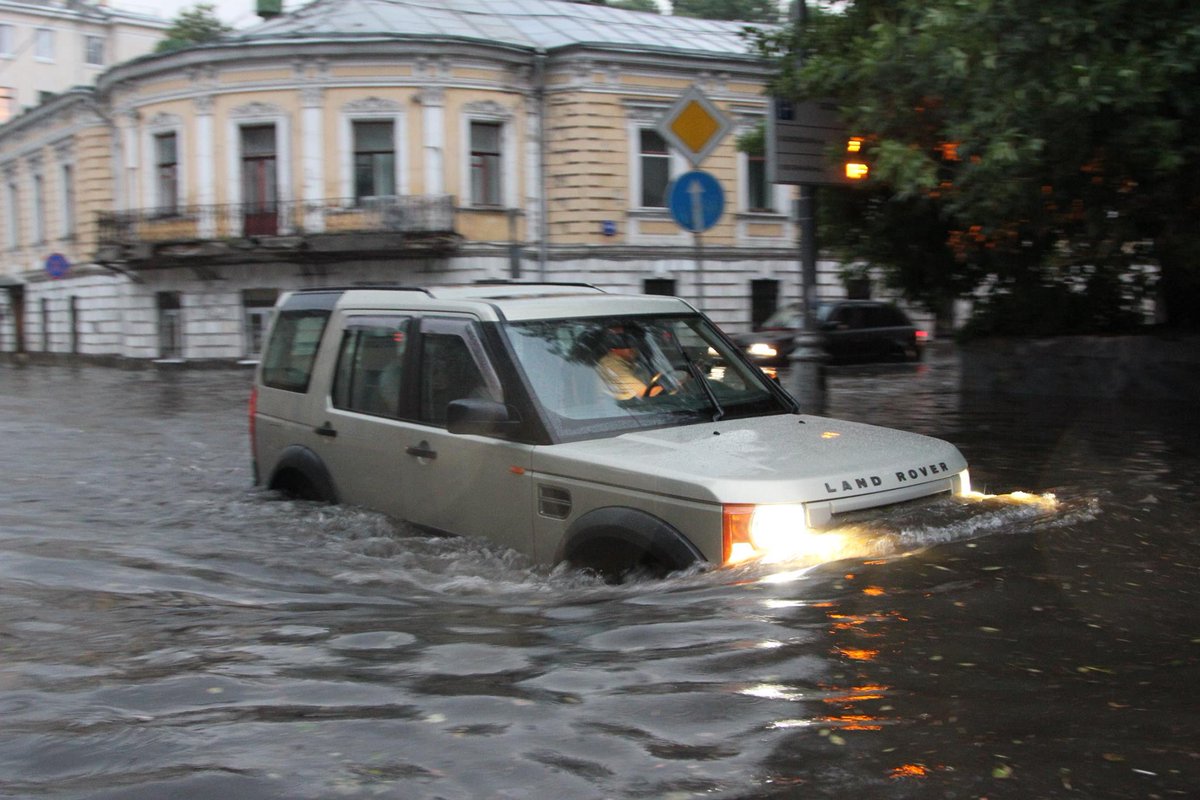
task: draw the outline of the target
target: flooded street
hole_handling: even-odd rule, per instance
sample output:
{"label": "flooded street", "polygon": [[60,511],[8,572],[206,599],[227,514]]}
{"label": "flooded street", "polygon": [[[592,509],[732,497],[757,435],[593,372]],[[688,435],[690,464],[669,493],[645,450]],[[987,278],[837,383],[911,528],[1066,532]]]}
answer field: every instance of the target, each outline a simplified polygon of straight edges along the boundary
{"label": "flooded street", "polygon": [[249,371],[133,372],[95,367],[0,367],[0,798],[446,798],[1168,798],[1200,795],[1200,424],[1193,407],[1153,408],[961,395],[953,353],[939,353],[920,366],[838,369],[829,377],[830,415],[932,434],[956,444],[968,459],[976,490],[1055,493],[1057,507],[946,501],[863,521],[843,559],[824,564],[758,564],[612,587],[579,573],[537,567],[477,540],[422,538],[374,512],[281,500],[252,489],[246,428]]}

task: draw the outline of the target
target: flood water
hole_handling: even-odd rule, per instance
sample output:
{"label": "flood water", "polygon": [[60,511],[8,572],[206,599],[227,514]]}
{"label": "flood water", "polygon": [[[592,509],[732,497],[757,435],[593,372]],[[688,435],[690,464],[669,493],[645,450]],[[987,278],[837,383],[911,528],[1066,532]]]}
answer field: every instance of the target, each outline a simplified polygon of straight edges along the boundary
{"label": "flood water", "polygon": [[279,500],[251,488],[245,409],[248,371],[155,373],[88,367],[0,367],[0,798],[531,798],[1156,798],[1200,796],[1200,423],[1192,405],[1158,408],[962,396],[953,353],[940,353],[923,365],[835,370],[829,380],[831,415],[934,434],[956,443],[968,458],[977,490],[1054,492],[1058,506],[942,503],[871,520],[845,558],[829,563],[756,564],[612,587],[577,573],[540,568],[476,540],[421,538],[373,512]]}

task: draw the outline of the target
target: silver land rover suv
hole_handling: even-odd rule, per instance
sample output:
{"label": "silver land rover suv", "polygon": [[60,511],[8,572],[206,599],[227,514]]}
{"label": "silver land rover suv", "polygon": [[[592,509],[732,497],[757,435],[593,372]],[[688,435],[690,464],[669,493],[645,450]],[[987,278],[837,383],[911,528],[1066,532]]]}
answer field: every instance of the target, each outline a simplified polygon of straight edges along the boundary
{"label": "silver land rover suv", "polygon": [[505,283],[419,289],[395,287],[301,290],[280,298],[251,399],[251,434],[256,482],[296,497],[361,505],[428,530],[485,537],[544,563],[568,562],[616,577],[637,569],[660,575],[701,563],[721,565],[796,546],[836,523],[837,515],[947,492],[962,494],[970,490],[966,461],[955,447],[936,438],[798,413],[794,401],[694,307],[677,298],[611,294],[587,285]]}

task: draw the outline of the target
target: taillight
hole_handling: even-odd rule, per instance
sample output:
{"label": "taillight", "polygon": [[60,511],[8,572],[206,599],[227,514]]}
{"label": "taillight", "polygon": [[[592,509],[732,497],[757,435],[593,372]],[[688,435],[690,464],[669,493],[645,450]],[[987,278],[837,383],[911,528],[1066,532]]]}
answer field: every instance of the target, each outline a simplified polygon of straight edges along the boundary
{"label": "taillight", "polygon": [[918,343],[924,343],[928,341],[929,335],[927,331],[919,329],[915,330],[915,338]]}

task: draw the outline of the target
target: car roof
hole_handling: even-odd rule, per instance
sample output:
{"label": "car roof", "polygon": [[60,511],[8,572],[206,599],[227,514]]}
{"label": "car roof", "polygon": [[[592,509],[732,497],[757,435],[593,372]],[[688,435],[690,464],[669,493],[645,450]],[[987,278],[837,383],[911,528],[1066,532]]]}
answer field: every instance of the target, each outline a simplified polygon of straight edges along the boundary
{"label": "car roof", "polygon": [[635,314],[667,314],[696,313],[696,309],[682,299],[665,296],[610,293],[588,284],[498,282],[419,287],[405,286],[377,286],[306,289],[294,294],[338,293],[337,307],[344,309],[385,310],[400,308],[420,311],[467,312],[492,321],[506,320],[517,321],[582,317],[602,317]]}

